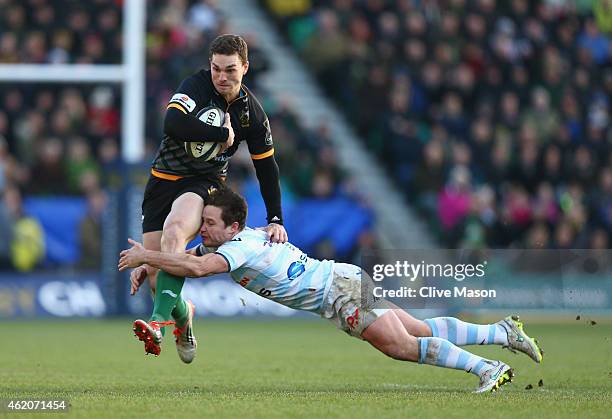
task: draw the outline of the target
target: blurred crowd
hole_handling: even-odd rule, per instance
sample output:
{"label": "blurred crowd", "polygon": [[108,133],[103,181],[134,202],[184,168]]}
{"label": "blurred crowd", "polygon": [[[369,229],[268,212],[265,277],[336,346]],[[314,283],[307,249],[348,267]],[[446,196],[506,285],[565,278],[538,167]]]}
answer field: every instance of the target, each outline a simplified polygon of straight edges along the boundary
{"label": "blurred crowd", "polygon": [[[29,197],[73,195],[86,198],[89,210],[80,226],[81,268],[98,268],[100,261],[100,232],[106,189],[112,181],[107,174],[120,163],[121,93],[119,85],[91,84],[0,83],[0,268],[31,269],[44,258],[44,232],[36,220],[25,213],[23,200]],[[0,63],[78,63],[117,64],[121,62],[122,0],[94,0],[83,2],[68,0],[0,0]],[[162,124],[167,102],[181,80],[208,63],[208,45],[218,34],[229,32],[213,0],[149,0],[147,10],[146,62],[146,159],[142,174],[156,151],[162,136]],[[344,176],[338,171],[335,154],[329,143],[325,125],[315,132],[304,129],[292,110],[290,102],[277,101],[258,88],[258,76],[269,68],[268,60],[258,47],[256,38],[248,36],[250,68],[244,82],[258,95],[270,117],[285,193],[319,199],[331,197],[344,189]],[[232,160],[230,179],[238,189],[254,172],[247,152],[243,151]],[[30,255],[25,262],[19,263],[22,254]]]}
{"label": "blurred crowd", "polygon": [[291,43],[350,120],[405,193],[407,201],[418,208],[445,247],[610,248],[612,234],[612,134],[610,115],[612,95],[612,0],[547,0],[535,2],[526,0],[368,0],[298,1],[262,0]]}
{"label": "blurred crowd", "polygon": [[118,64],[121,60],[121,0],[92,0],[81,2],[70,0],[0,0],[0,63],[56,63],[60,64],[71,63],[85,64],[89,63]]}

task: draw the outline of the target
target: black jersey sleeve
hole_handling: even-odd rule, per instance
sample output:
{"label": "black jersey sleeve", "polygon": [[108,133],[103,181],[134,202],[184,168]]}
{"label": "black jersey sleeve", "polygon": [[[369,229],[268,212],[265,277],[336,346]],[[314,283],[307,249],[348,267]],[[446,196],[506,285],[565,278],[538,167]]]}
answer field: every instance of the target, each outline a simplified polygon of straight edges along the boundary
{"label": "black jersey sleeve", "polygon": [[198,111],[206,106],[208,100],[205,87],[202,82],[194,74],[182,82],[171,98],[167,106],[166,114],[164,120],[164,133],[174,140],[183,142],[196,141],[213,141],[222,142],[226,141],[229,134],[228,129],[223,127],[215,127],[208,125],[201,121],[196,117]]}
{"label": "black jersey sleeve", "polygon": [[254,161],[267,158],[274,154],[273,139],[270,124],[267,116],[257,101],[253,98],[254,104],[252,111],[253,115],[252,119],[252,124],[249,131],[247,141],[248,146],[251,157]]}
{"label": "black jersey sleeve", "polygon": [[200,141],[208,141],[223,142],[227,140],[229,133],[229,129],[222,127],[216,127],[208,125],[191,115],[183,113],[184,111],[174,108],[168,108],[164,120],[164,133],[174,140],[183,142]]}
{"label": "black jersey sleeve", "polygon": [[281,192],[278,166],[273,156],[253,161],[254,163],[262,197],[266,206],[267,218],[267,223],[274,223],[283,224],[281,200]]}
{"label": "black jersey sleeve", "polygon": [[275,223],[282,224],[282,215],[280,182],[279,169],[274,157],[274,150],[271,129],[268,118],[259,103],[254,99],[252,124],[247,141],[250,154],[253,161],[260,187],[261,194],[265,204],[267,212],[267,219],[268,223]]}

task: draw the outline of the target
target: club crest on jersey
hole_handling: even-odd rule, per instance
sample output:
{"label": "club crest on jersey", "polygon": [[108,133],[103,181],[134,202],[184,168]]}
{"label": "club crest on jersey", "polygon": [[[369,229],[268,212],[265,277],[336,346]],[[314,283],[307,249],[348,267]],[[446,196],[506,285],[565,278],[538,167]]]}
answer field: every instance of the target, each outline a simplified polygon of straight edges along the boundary
{"label": "club crest on jersey", "polygon": [[246,128],[250,126],[250,116],[248,107],[245,107],[242,111],[239,117],[241,127]]}

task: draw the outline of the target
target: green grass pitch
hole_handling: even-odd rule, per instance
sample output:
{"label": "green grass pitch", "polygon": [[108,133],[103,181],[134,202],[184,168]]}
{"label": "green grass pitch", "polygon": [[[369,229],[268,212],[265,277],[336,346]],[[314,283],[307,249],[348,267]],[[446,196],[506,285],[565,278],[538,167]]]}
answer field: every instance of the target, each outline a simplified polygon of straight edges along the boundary
{"label": "green grass pitch", "polygon": [[[396,417],[493,418],[497,417],[548,418],[608,417],[612,408],[612,325],[600,322],[592,327],[588,322],[570,319],[564,324],[534,324],[525,319],[528,333],[539,338],[546,352],[543,364],[537,365],[524,355],[515,355],[498,347],[470,347],[478,354],[507,362],[514,367],[517,374],[514,382],[495,394],[476,395],[470,392],[477,386],[477,378],[463,372],[396,361],[387,358],[365,343],[349,337],[324,321],[312,319],[220,321],[197,319],[195,328],[199,341],[199,354],[192,365],[183,365],[177,357],[173,341],[167,337],[160,357],[144,356],[143,345],[131,334],[131,320],[49,321],[0,322],[3,331],[0,346],[0,398],[69,399],[71,405],[69,417],[145,417],[310,418],[391,418]],[[531,391],[524,388],[529,384],[535,386]],[[540,378],[544,385],[538,388]]]}

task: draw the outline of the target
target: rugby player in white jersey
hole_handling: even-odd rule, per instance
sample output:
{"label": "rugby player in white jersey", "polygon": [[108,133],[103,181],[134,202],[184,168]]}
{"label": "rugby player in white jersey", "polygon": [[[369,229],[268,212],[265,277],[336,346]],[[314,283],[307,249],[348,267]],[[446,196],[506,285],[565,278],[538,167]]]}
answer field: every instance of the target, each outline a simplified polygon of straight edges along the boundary
{"label": "rugby player in white jersey", "polygon": [[[226,188],[212,193],[203,210],[203,221],[200,231],[203,243],[182,254],[147,250],[139,243],[129,239],[132,248],[121,251],[118,269],[136,268],[130,275],[132,296],[146,279],[145,264],[164,270],[174,275],[196,278],[228,272],[235,281],[250,291],[291,308],[316,313],[329,320],[346,333],[366,341],[385,354],[394,359],[464,370],[478,376],[480,380],[477,392],[495,391],[513,378],[513,370],[503,362],[485,359],[457,347],[474,344],[495,344],[525,353],[538,363],[542,361],[542,352],[537,343],[525,333],[518,318],[508,317],[496,323],[487,325],[470,324],[451,317],[439,317],[422,321],[414,318],[388,301],[372,298],[370,291],[362,301],[361,292],[369,289],[370,279],[358,266],[326,260],[320,261],[309,257],[290,243],[272,243],[266,232],[246,227],[247,204],[242,197]],[[147,327],[147,337],[152,345],[161,345],[162,335],[157,327]]]}

